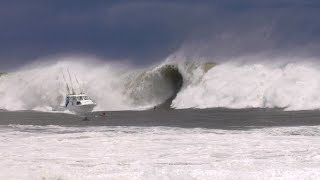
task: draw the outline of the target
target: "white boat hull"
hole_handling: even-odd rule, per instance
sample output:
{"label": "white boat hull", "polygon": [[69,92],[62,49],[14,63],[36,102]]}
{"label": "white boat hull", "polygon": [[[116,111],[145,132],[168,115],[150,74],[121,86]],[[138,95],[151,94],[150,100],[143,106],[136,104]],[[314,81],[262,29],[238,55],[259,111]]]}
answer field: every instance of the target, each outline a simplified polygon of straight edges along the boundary
{"label": "white boat hull", "polygon": [[89,99],[87,95],[83,94],[77,94],[73,95],[67,95],[65,103],[65,106],[61,106],[53,110],[58,111],[68,111],[80,114],[91,112],[92,112],[94,108],[97,105],[90,99]]}
{"label": "white boat hull", "polygon": [[95,104],[89,104],[85,105],[80,105],[68,106],[66,109],[72,112],[79,113],[85,113],[92,112],[95,106]]}

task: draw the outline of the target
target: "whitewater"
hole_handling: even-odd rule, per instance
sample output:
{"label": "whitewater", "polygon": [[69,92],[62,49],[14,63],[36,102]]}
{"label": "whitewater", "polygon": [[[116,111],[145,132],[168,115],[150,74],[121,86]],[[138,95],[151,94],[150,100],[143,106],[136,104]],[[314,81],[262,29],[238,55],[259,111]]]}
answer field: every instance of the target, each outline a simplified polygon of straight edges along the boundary
{"label": "whitewater", "polygon": [[[67,57],[44,63],[34,63],[0,76],[0,109],[13,110],[28,110],[51,111],[56,107],[63,104],[66,93],[67,95],[66,84],[77,90],[81,89],[97,102],[96,111],[103,110],[143,110],[158,105],[166,104],[167,108],[181,109],[188,108],[214,108],[218,107],[233,108],[283,108],[287,110],[320,109],[320,65],[317,61],[310,59],[287,61],[282,60],[287,58],[264,59],[257,61],[242,61],[232,60],[222,63],[190,61],[167,61],[148,67],[139,67],[127,64],[105,62],[94,59],[77,57]],[[67,76],[66,71],[71,72],[71,81]]]}
{"label": "whitewater", "polygon": [[58,179],[62,180],[87,179],[209,179],[319,179],[320,155],[320,126],[281,127],[247,130],[228,130],[193,128],[189,129],[166,127],[71,127],[49,126],[32,126],[12,125],[10,126],[0,126],[0,153],[3,158],[0,159],[0,178],[5,179]]}

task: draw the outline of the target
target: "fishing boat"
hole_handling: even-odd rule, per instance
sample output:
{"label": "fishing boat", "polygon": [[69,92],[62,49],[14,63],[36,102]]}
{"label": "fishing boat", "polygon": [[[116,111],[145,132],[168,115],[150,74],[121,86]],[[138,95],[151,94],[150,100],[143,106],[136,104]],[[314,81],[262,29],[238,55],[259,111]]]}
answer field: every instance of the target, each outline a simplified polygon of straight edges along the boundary
{"label": "fishing boat", "polygon": [[66,97],[65,102],[65,106],[66,110],[68,110],[72,112],[78,113],[82,113],[91,112],[96,105],[96,103],[91,100],[87,95],[82,93],[83,94],[68,94]]}
{"label": "fishing boat", "polygon": [[[62,74],[66,87],[67,93],[65,97],[64,106],[61,106],[55,109],[55,110],[59,111],[63,111],[68,110],[72,112],[80,114],[89,112],[93,111],[93,110],[96,105],[96,104],[93,100],[89,98],[89,96],[85,94],[81,84],[76,76],[75,75],[73,79],[68,69],[67,71],[69,78],[69,82],[65,77],[63,71]],[[77,84],[78,88],[75,87],[73,81],[74,83],[74,79]],[[77,88],[79,93],[76,93]]]}

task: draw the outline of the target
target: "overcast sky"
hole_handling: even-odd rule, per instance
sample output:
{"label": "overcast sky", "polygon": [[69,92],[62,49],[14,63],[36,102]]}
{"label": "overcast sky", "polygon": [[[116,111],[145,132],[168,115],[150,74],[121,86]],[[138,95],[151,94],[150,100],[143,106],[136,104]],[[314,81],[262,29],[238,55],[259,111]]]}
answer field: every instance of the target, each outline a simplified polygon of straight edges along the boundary
{"label": "overcast sky", "polygon": [[314,0],[192,0],[78,0],[1,0],[0,5],[0,70],[20,66],[38,58],[63,54],[85,54],[97,56],[107,60],[111,59],[118,60],[124,59],[129,60],[136,64],[148,64],[159,61],[173,53],[182,51],[191,56],[195,54],[222,58],[246,54],[270,52],[287,54],[292,53],[314,56],[318,56],[320,39],[320,0]]}

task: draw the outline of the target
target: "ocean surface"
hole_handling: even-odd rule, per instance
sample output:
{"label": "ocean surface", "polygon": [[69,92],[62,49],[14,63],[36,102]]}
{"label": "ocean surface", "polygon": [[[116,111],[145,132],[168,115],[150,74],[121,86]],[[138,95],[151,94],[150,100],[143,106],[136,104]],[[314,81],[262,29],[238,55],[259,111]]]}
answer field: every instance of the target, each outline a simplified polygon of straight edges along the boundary
{"label": "ocean surface", "polygon": [[[0,156],[0,179],[113,179],[193,179],[320,179],[320,78],[320,63],[313,59],[297,59],[278,57],[270,59],[259,56],[253,60],[216,63],[209,61],[201,62],[197,60],[186,61],[167,59],[159,64],[148,67],[134,67],[129,65],[106,62],[99,62],[76,58],[64,58],[51,62],[31,64],[0,76]],[[77,115],[67,111],[58,112],[54,109],[63,106],[66,94],[84,92],[97,104],[93,113]]]}
{"label": "ocean surface", "polygon": [[320,179],[320,111],[313,110],[307,111],[285,111],[281,109],[234,109],[214,108],[212,109],[157,110],[137,111],[120,111],[106,112],[106,116],[102,116],[102,112],[96,112],[81,116],[68,114],[27,111],[12,112],[4,111],[0,113],[0,179],[164,179],[291,179]]}

